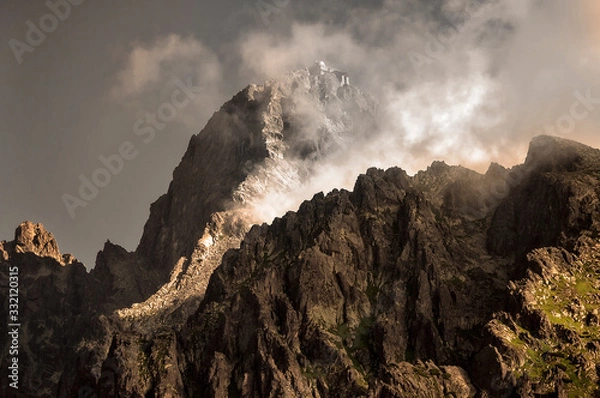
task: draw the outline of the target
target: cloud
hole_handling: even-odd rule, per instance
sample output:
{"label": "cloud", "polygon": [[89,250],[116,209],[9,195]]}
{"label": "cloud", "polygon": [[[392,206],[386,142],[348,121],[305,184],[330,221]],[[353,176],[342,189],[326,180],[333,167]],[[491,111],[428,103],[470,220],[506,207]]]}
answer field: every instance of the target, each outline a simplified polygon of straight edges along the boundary
{"label": "cloud", "polygon": [[[379,105],[379,131],[365,131],[359,145],[346,147],[343,152],[324,160],[311,178],[295,183],[287,192],[278,188],[267,192],[262,203],[255,203],[256,211],[265,221],[295,207],[314,192],[341,187],[351,188],[357,175],[372,166],[385,167],[397,165],[412,173],[424,168],[436,159],[471,167],[483,172],[492,160],[508,166],[522,162],[528,142],[533,136],[541,134],[572,106],[575,93],[592,88],[600,98],[599,74],[594,67],[600,59],[598,40],[600,33],[592,16],[600,14],[600,7],[592,0],[568,4],[559,0],[438,0],[430,2],[382,0],[368,5],[354,5],[334,10],[322,9],[312,4],[294,3],[288,8],[296,15],[316,15],[283,24],[274,21],[267,29],[247,31],[233,42],[213,51],[195,38],[171,35],[147,44],[134,44],[111,91],[114,98],[135,104],[141,110],[149,108],[148,99],[171,94],[171,80],[191,78],[205,89],[197,102],[203,109],[183,117],[189,125],[199,129],[213,110],[231,95],[231,82],[223,77],[232,71],[240,80],[240,89],[247,83],[282,77],[289,71],[309,66],[317,58],[349,73],[353,84],[377,98]],[[583,120],[578,120],[572,131],[556,132],[600,147],[600,140],[593,134],[600,122],[600,108]],[[307,123],[303,130],[308,139],[315,133],[309,130],[320,123]],[[273,16],[284,18],[284,12]]]}
{"label": "cloud", "polygon": [[191,37],[183,38],[178,35],[173,34],[159,39],[147,46],[138,44],[133,46],[127,57],[126,67],[117,74],[117,81],[113,89],[113,94],[119,96],[132,96],[151,90],[155,85],[164,83],[164,80],[186,74],[197,74],[197,68],[201,67],[202,73],[207,80],[220,80],[221,67],[216,55],[199,41]]}
{"label": "cloud", "polygon": [[[387,167],[397,165],[414,173],[437,159],[474,168],[483,172],[492,160],[509,166],[523,161],[528,143],[532,137],[543,133],[571,108],[576,94],[591,89],[594,98],[600,98],[600,75],[594,65],[598,65],[600,29],[592,15],[600,15],[600,6],[593,0],[569,3],[558,0],[454,0],[429,2],[384,0],[379,8],[356,7],[345,10],[336,23],[292,23],[278,34],[256,32],[241,38],[238,47],[242,61],[239,74],[249,79],[276,78],[291,70],[309,65],[317,58],[349,72],[354,84],[375,96],[380,102],[380,130],[359,141],[361,146],[347,148],[344,154],[318,167],[322,171],[285,196],[280,191],[274,192],[272,201],[267,198],[258,211],[270,215],[292,209],[311,193],[336,187],[351,187],[356,175],[371,166]],[[600,105],[568,129],[557,129],[554,133],[600,147],[600,138],[595,134],[600,124]]]}
{"label": "cloud", "polygon": [[117,74],[110,92],[111,99],[128,108],[132,113],[143,114],[156,109],[159,104],[170,101],[172,93],[183,83],[199,88],[199,92],[195,92],[194,106],[190,106],[178,115],[176,121],[196,130],[204,125],[212,113],[224,100],[223,66],[216,53],[200,41],[192,37],[183,37],[172,33],[146,44],[134,43],[125,58],[124,66]]}
{"label": "cloud", "polygon": [[241,75],[253,78],[268,78],[279,77],[290,71],[309,66],[316,59],[330,59],[345,67],[350,66],[358,59],[367,56],[366,49],[359,45],[348,35],[343,32],[328,32],[325,26],[321,24],[307,25],[294,24],[291,29],[291,35],[285,39],[267,32],[261,32],[250,35],[239,42],[238,48],[243,61],[241,65]]}

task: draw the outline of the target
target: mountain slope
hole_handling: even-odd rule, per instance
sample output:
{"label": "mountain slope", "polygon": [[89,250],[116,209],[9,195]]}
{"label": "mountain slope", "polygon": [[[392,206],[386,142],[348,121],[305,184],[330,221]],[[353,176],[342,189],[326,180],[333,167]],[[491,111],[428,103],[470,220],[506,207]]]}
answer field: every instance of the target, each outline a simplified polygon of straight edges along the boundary
{"label": "mountain slope", "polygon": [[[76,316],[83,326],[74,333],[63,334],[60,326],[50,325],[47,331],[38,328],[22,344],[27,350],[46,334],[63,335],[61,361],[39,360],[53,370],[53,376],[36,382],[27,380],[19,391],[25,395],[55,396],[57,389],[70,392],[75,384],[84,393],[104,376],[102,365],[114,341],[121,341],[128,333],[135,342],[142,337],[153,340],[158,334],[180,329],[189,315],[198,308],[212,272],[219,264],[224,252],[239,245],[245,233],[254,222],[264,220],[265,215],[254,212],[256,204],[266,202],[265,198],[281,195],[307,181],[321,162],[343,149],[363,131],[374,128],[376,122],[374,101],[354,87],[341,82],[335,70],[319,71],[306,69],[290,73],[281,79],[247,87],[215,113],[205,128],[191,139],[188,149],[174,173],[168,192],[153,204],[139,247],[133,254],[108,241],[98,254],[95,267],[89,274],[82,272],[73,282],[78,286],[67,286],[78,293],[61,300],[68,306],[76,304],[87,309]],[[50,285],[63,278],[63,274],[75,266],[54,266],[44,271]],[[66,315],[59,307],[52,307],[43,317],[61,319],[67,326],[75,315]],[[19,257],[12,254],[9,241],[2,265],[3,273],[15,265]],[[25,247],[26,256],[45,256],[53,247]],[[20,298],[22,303],[38,299],[23,287]],[[61,265],[72,258],[62,259],[53,255],[52,260]],[[35,274],[35,264],[43,261],[31,258],[31,271]],[[39,374],[38,369],[31,367],[32,375]],[[48,293],[51,297],[57,289],[51,288]]]}
{"label": "mountain slope", "polygon": [[154,203],[137,252],[147,262],[156,264],[151,268],[170,270],[169,282],[144,303],[120,312],[121,318],[127,318],[139,328],[149,315],[157,315],[161,322],[170,324],[172,315],[181,323],[197,307],[206,287],[210,275],[226,250],[237,247],[252,223],[264,221],[254,211],[257,204],[266,202],[270,197],[283,194],[307,181],[319,163],[342,149],[362,131],[375,125],[375,103],[353,86],[340,84],[334,71],[320,75],[305,69],[288,74],[280,80],[267,82],[263,85],[250,85],[222,107],[199,134],[193,137],[180,165],[176,169],[168,193]]}
{"label": "mountain slope", "polygon": [[[215,113],[205,128],[192,138],[166,194],[154,203],[138,249],[133,254],[107,241],[91,273],[71,255],[61,255],[53,236],[38,224],[22,223],[13,241],[0,243],[0,272],[7,281],[12,268],[19,268],[22,370],[20,396],[303,397],[425,397],[592,396],[598,393],[600,342],[600,285],[597,280],[600,242],[600,151],[572,141],[544,136],[533,139],[525,163],[508,169],[493,163],[485,174],[438,162],[411,177],[397,167],[385,171],[372,168],[358,178],[352,193],[344,190],[318,195],[269,225],[259,225],[270,202],[307,182],[327,158],[343,150],[377,125],[375,102],[347,83],[346,75],[319,64],[312,68],[293,72],[281,79],[247,87]],[[14,393],[3,377],[2,392]],[[8,316],[7,301],[0,308]],[[1,366],[8,367],[6,354]]]}
{"label": "mountain slope", "polygon": [[[63,375],[64,384],[70,384],[81,378],[97,379],[102,375],[101,364],[116,335],[130,334],[132,340],[136,342],[141,334],[151,340],[158,334],[179,328],[198,307],[212,271],[217,267],[224,252],[238,246],[249,227],[264,216],[254,212],[256,204],[266,202],[266,198],[281,195],[307,181],[321,162],[340,151],[357,137],[359,133],[376,125],[374,101],[354,87],[341,83],[335,71],[317,72],[306,69],[290,73],[281,79],[247,87],[215,113],[203,130],[191,139],[185,155],[175,171],[168,192],[154,203],[139,246],[135,253],[126,253],[117,246],[108,243],[98,257],[97,267],[92,273],[103,287],[111,287],[106,322],[98,317],[101,338],[86,336],[74,362],[83,361],[89,364],[82,372],[74,367]],[[94,338],[98,344],[86,344]]]}
{"label": "mountain slope", "polygon": [[[567,141],[543,136],[533,141],[526,164],[509,171],[493,166],[485,176],[439,163],[411,178],[399,169],[372,170],[358,179],[353,192],[341,191],[318,195],[271,225],[254,226],[238,250],[229,251],[212,276],[203,303],[180,332],[128,347],[128,355],[115,345],[107,359],[116,365],[114,383],[96,386],[101,394],[129,393],[134,395],[185,396],[304,396],[327,397],[366,396],[497,396],[551,394],[562,396],[591,396],[598,388],[595,364],[599,334],[597,328],[597,273],[600,163],[595,150]],[[133,369],[123,363],[134,352],[140,352],[146,365]],[[500,199],[490,187],[512,180],[513,188]],[[556,158],[556,150],[574,152],[575,157]],[[484,218],[472,216],[488,208]],[[498,199],[497,209],[488,209]],[[515,242],[497,246],[493,242]],[[553,300],[551,291],[562,299]]]}

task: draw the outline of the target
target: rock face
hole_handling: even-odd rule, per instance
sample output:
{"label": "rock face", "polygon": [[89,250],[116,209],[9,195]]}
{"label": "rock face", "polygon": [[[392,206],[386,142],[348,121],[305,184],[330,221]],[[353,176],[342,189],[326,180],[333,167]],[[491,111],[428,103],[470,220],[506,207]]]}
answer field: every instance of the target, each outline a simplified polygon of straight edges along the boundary
{"label": "rock face", "polygon": [[[14,241],[0,243],[0,272],[7,281],[11,267],[19,268],[21,396],[244,397],[432,397],[593,396],[599,391],[600,319],[600,151],[568,140],[542,136],[533,140],[525,163],[508,170],[494,163],[485,174],[439,162],[411,177],[401,169],[371,170],[358,177],[354,189],[321,194],[268,225],[257,225],[256,207],[308,179],[320,162],[375,125],[375,104],[351,85],[343,73],[322,67],[292,73],[280,80],[247,87],[219,110],[201,133],[193,137],[167,193],[154,203],[139,248],[132,254],[108,241],[98,255],[96,268],[90,273],[70,255],[61,255],[54,239],[40,224],[25,223],[18,227]],[[4,396],[13,393],[5,377],[0,384]],[[7,301],[0,308],[8,314]]]}
{"label": "rock face", "polygon": [[[222,255],[230,248],[238,247],[244,235],[253,223],[263,219],[252,209],[266,197],[281,194],[307,180],[319,162],[341,150],[361,132],[375,127],[375,102],[354,87],[340,82],[337,72],[332,69],[320,74],[306,70],[294,71],[278,81],[270,81],[262,85],[250,85],[222,107],[199,134],[193,137],[179,167],[175,170],[169,191],[154,203],[138,249],[133,254],[108,241],[98,254],[95,269],[83,276],[86,286],[84,294],[79,300],[94,309],[82,315],[89,326],[64,344],[72,349],[65,357],[61,391],[72,391],[73,385],[80,383],[83,392],[104,377],[103,361],[116,340],[121,344],[129,338],[136,344],[142,334],[152,341],[158,334],[181,328],[190,314],[196,311],[203,296],[211,273],[220,263]],[[61,264],[67,264],[74,259],[60,257],[53,239],[38,241],[39,235],[31,226],[15,240],[24,249],[43,257],[52,257]],[[55,391],[58,386],[55,379],[45,382],[49,391]]]}
{"label": "rock face", "polygon": [[289,74],[279,81],[270,81],[262,85],[250,85],[222,107],[210,120],[205,128],[192,138],[180,165],[175,170],[168,192],[152,205],[150,217],[145,227],[138,251],[146,258],[157,263],[156,268],[166,268],[169,272],[181,257],[189,257],[195,249],[197,242],[205,233],[205,227],[214,213],[240,208],[258,201],[271,190],[284,191],[307,178],[316,161],[340,149],[359,132],[373,128],[375,121],[375,103],[353,87],[340,85],[334,72],[316,76],[306,69]]}
{"label": "rock face", "polygon": [[[79,262],[71,255],[62,255],[52,234],[46,231],[42,225],[24,221],[16,230],[14,240],[10,242],[0,241],[0,276],[3,282],[3,298],[0,308],[3,320],[8,320],[9,292],[8,287],[9,275],[18,275],[18,286],[11,291],[18,299],[18,319],[11,319],[11,323],[19,323],[19,391],[11,391],[8,387],[9,380],[4,370],[1,385],[3,397],[16,392],[21,392],[23,396],[52,396],[63,371],[67,365],[67,358],[72,357],[75,348],[67,343],[76,342],[87,325],[87,320],[94,309],[86,298],[90,282],[84,265]],[[10,357],[8,355],[12,339],[3,338],[1,369],[8,369]]]}
{"label": "rock face", "polygon": [[[480,347],[463,335],[486,319],[502,301],[498,296],[503,279],[470,260],[485,254],[468,238],[462,244],[449,233],[449,227],[436,220],[435,211],[402,170],[391,169],[387,171],[371,170],[359,178],[353,192],[334,192],[327,196],[318,195],[299,209],[274,222],[272,226],[254,227],[246,237],[240,249],[225,256],[222,264],[213,275],[200,310],[190,320],[182,341],[188,364],[184,375],[200,381],[186,392],[191,396],[222,396],[228,394],[244,396],[412,396],[421,392],[441,397],[450,393],[467,396],[476,392],[465,371],[455,366],[475,354]],[[500,268],[501,260],[488,259],[489,269]],[[451,370],[441,368],[436,364],[452,366]]]}
{"label": "rock face", "polygon": [[[385,396],[461,397],[482,396],[592,396],[598,388],[597,362],[599,286],[596,281],[598,248],[600,158],[597,151],[566,140],[543,137],[533,140],[526,164],[507,170],[493,164],[485,175],[437,162],[412,178],[399,169],[371,170],[358,178],[353,192],[335,191],[326,196],[320,194],[271,225],[253,226],[238,249],[227,252],[211,278],[203,302],[181,330],[133,344],[114,345],[106,359],[115,369],[114,383],[98,384],[95,391],[105,396],[126,392],[135,396],[312,396],[316,397]],[[135,351],[143,353],[145,374],[126,364]],[[557,161],[556,148],[577,154]],[[549,153],[552,163],[540,161]]]}
{"label": "rock face", "polygon": [[14,241],[6,247],[11,247],[14,253],[31,253],[39,257],[46,257],[51,258],[62,265],[66,265],[74,260],[70,255],[61,256],[58,245],[54,237],[50,232],[46,231],[43,225],[33,223],[28,221],[21,224],[16,230]]}
{"label": "rock face", "polygon": [[182,324],[198,306],[206,288],[210,276],[227,250],[238,246],[252,224],[262,220],[254,210],[256,206],[305,182],[319,162],[336,153],[358,137],[358,133],[375,127],[375,102],[350,85],[341,85],[335,72],[316,73],[308,70],[300,70],[287,75],[279,81],[270,81],[262,85],[250,85],[219,110],[200,133],[192,138],[180,165],[176,169],[168,193],[153,204],[136,256],[144,263],[168,280],[157,292],[142,303],[121,310],[117,313],[127,325],[139,329],[155,329],[157,323],[163,325]]}

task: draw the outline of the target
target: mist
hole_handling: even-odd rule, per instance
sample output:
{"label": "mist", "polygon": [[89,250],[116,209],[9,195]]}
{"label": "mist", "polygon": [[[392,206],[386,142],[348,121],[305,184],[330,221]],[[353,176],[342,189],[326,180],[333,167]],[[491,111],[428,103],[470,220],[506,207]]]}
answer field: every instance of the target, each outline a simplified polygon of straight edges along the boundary
{"label": "mist", "polygon": [[528,1],[490,0],[486,1],[446,1],[425,12],[413,2],[384,2],[381,9],[367,12],[361,8],[350,11],[343,23],[295,23],[278,33],[256,32],[242,39],[238,45],[242,59],[239,75],[253,77],[276,77],[320,59],[349,72],[354,85],[378,98],[380,128],[376,131],[365,131],[363,136],[341,152],[331,154],[319,164],[316,174],[285,192],[275,187],[254,206],[257,220],[266,221],[296,207],[313,193],[340,188],[351,189],[357,176],[368,168],[399,166],[411,174],[425,168],[435,160],[471,168],[483,173],[492,161],[508,167],[524,162],[529,141],[535,136],[545,134],[560,136],[597,146],[600,141],[594,132],[600,121],[596,107],[600,96],[599,75],[592,65],[598,65],[597,29],[589,15],[599,7],[591,2]]}
{"label": "mist", "polygon": [[[56,237],[64,252],[71,252],[90,268],[105,239],[135,251],[152,202],[165,192],[191,136],[199,132],[218,108],[249,83],[260,84],[321,60],[348,73],[352,84],[378,101],[378,129],[365,131],[312,166],[312,174],[285,184],[276,183],[252,204],[253,222],[269,222],[318,192],[341,188],[351,189],[358,175],[371,167],[399,166],[412,175],[438,159],[484,172],[492,161],[508,166],[523,162],[530,139],[543,133],[560,136],[600,147],[597,129],[600,124],[600,44],[600,8],[595,1],[526,0],[342,1],[260,1],[242,6],[228,0],[209,6],[186,0],[149,2],[110,5],[88,2],[74,10],[70,17],[19,65],[7,45],[2,66],[12,95],[4,99],[2,161],[3,169],[0,225],[4,239],[10,239],[16,225],[27,219],[43,223]],[[90,180],[101,164],[98,159],[119,153],[119,148],[129,141],[137,152],[86,207],[75,208],[73,218],[61,199],[66,194],[77,196],[81,175]],[[6,5],[4,36],[24,40],[27,19],[37,20],[48,11],[43,5],[9,0]],[[160,120],[160,112],[173,109],[177,112]],[[189,103],[177,90],[188,87]],[[307,165],[289,163],[290,171]],[[174,98],[186,106],[172,108]],[[304,131],[310,137],[311,123],[306,123]]]}

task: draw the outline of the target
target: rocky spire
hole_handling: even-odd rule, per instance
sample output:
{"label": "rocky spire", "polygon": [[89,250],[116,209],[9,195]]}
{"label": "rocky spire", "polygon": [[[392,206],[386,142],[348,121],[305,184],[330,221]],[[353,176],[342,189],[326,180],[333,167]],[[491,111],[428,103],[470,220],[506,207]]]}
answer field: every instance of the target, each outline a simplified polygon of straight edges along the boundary
{"label": "rocky spire", "polygon": [[46,230],[44,226],[40,223],[34,223],[29,221],[25,221],[18,226],[15,232],[14,241],[4,244],[5,249],[8,257],[9,253],[6,249],[11,248],[14,253],[31,253],[41,257],[48,257],[52,258],[62,265],[70,264],[75,260],[73,256],[69,254],[61,255],[58,245],[52,233]]}
{"label": "rocky spire", "polygon": [[[283,193],[302,182],[320,162],[330,154],[339,150],[366,131],[371,131],[376,123],[375,102],[355,87],[347,85],[341,86],[336,74],[328,71],[317,79],[308,68],[288,73],[282,78],[248,86],[221,107],[198,134],[192,137],[185,155],[173,174],[173,179],[166,194],[153,203],[137,253],[154,267],[162,270],[166,278],[183,256],[189,259],[215,213],[251,206],[262,201],[266,193],[277,191]],[[247,223],[271,221],[267,219],[248,218]]]}

